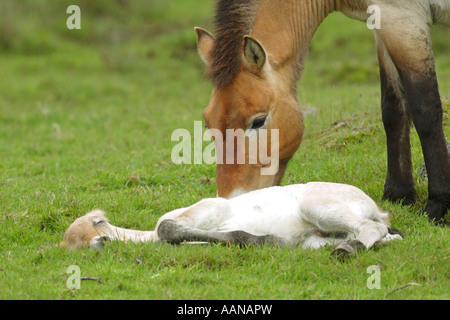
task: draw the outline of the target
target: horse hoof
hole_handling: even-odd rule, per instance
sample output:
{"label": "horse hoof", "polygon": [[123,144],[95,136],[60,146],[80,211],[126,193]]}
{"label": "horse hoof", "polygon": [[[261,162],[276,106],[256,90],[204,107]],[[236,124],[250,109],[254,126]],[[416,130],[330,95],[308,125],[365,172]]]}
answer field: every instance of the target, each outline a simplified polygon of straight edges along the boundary
{"label": "horse hoof", "polygon": [[430,222],[431,222],[438,226],[448,226],[448,222],[446,221],[445,216],[448,212],[449,208],[448,207],[448,203],[447,205],[442,202],[441,202],[434,200],[429,199],[425,208],[422,214],[426,214]]}
{"label": "horse hoof", "polygon": [[366,248],[365,247],[364,245],[361,241],[357,240],[352,240],[348,241],[342,242],[335,247],[331,253],[330,256],[337,259],[342,262],[351,257],[355,255],[357,251],[359,251]]}
{"label": "horse hoof", "polygon": [[388,234],[393,235],[399,235],[400,237],[401,238],[405,238],[405,234],[398,230],[398,229],[390,227],[388,227]]}

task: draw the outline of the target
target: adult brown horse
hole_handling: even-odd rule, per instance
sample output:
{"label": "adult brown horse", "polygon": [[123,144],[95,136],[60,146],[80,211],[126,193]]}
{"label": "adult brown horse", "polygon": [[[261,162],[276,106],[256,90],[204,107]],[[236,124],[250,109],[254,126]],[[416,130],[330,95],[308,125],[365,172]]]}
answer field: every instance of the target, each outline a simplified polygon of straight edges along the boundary
{"label": "adult brown horse", "polygon": [[[434,22],[450,26],[450,0],[222,0],[217,2],[216,15],[216,38],[204,29],[196,28],[199,52],[208,67],[210,77],[214,84],[209,105],[204,111],[205,122],[208,127],[220,130],[225,141],[227,129],[242,129],[247,133],[261,129],[279,129],[279,169],[274,175],[261,175],[260,170],[266,163],[249,164],[217,163],[217,195],[228,198],[248,191],[279,184],[289,161],[301,143],[303,131],[303,119],[298,99],[296,82],[301,78],[305,58],[314,34],[323,20],[333,11],[339,11],[354,19],[365,21],[372,15],[368,7],[375,4],[381,20],[379,27],[374,30],[381,76],[382,116],[387,138],[388,160],[388,170],[384,190],[384,198],[409,204],[415,201],[416,195],[413,178],[410,145],[410,128],[412,119],[420,138],[429,178],[429,196],[425,211],[430,219],[438,223],[444,222],[444,217],[450,207],[450,164],[443,127],[443,112],[440,98],[430,37],[430,27]],[[225,154],[227,144],[220,142],[220,146]]]}

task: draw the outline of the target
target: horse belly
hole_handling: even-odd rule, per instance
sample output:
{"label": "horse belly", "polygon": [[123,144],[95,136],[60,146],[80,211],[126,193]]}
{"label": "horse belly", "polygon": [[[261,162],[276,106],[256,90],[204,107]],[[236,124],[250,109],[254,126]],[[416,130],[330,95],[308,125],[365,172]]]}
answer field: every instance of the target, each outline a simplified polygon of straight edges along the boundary
{"label": "horse belly", "polygon": [[310,231],[308,227],[299,216],[299,205],[294,201],[283,201],[276,204],[262,207],[258,205],[254,205],[249,208],[239,208],[240,213],[235,213],[232,218],[226,221],[219,227],[217,231],[226,232],[240,230],[257,236],[272,235],[284,239],[285,243],[294,244],[302,242],[304,235]]}

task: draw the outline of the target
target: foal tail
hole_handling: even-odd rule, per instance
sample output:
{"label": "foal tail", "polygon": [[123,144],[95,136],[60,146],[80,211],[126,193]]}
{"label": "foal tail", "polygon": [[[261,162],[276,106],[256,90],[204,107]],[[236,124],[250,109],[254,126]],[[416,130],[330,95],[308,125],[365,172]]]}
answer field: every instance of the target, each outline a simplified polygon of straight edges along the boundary
{"label": "foal tail", "polygon": [[147,242],[159,240],[155,231],[141,231],[121,228],[111,225],[108,221],[103,210],[96,209],[75,220],[66,231],[64,235],[64,239],[60,245],[68,248],[69,249],[79,249],[84,247],[97,248],[101,248],[104,244],[105,241],[110,241],[117,240],[127,242],[127,241],[138,242]]}
{"label": "foal tail", "polygon": [[378,209],[379,218],[377,219],[376,220],[385,224],[388,228],[391,227],[390,219],[389,218],[389,214],[385,212],[384,212],[380,209]]}

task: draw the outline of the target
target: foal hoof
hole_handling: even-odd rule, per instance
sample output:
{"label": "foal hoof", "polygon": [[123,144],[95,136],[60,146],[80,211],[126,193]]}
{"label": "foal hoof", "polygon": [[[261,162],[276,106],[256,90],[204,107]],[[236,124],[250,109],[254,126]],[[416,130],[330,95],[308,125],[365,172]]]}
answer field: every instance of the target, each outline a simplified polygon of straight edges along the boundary
{"label": "foal hoof", "polygon": [[351,241],[346,241],[339,244],[334,248],[330,255],[332,257],[337,259],[342,262],[351,257],[355,255],[357,251],[359,251],[365,248],[364,244],[358,240],[349,240]]}
{"label": "foal hoof", "polygon": [[398,229],[390,227],[388,227],[388,234],[393,235],[398,235],[402,238],[405,238],[405,234],[398,230]]}

